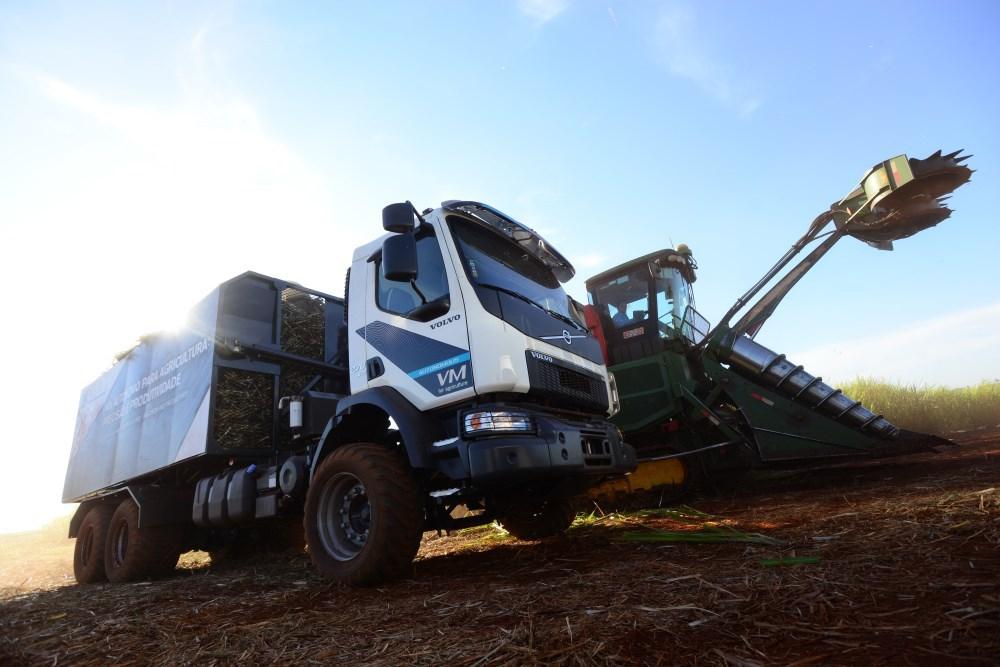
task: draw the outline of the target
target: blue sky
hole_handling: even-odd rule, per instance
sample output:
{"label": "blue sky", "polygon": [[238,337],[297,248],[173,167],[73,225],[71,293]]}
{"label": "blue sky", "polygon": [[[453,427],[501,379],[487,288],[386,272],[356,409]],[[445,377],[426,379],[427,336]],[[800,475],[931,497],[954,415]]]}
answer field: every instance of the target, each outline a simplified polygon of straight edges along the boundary
{"label": "blue sky", "polygon": [[524,1],[514,2],[345,3],[0,3],[0,275],[12,291],[0,343],[10,357],[0,404],[26,465],[44,455],[55,472],[42,486],[4,491],[58,497],[79,389],[107,367],[111,355],[145,331],[170,324],[216,283],[249,268],[339,294],[351,249],[379,233],[380,208],[406,198],[423,208],[454,197],[491,203],[544,233],[579,269],[570,292],[583,299],[582,278],[637,255],[685,241],[702,266],[696,289],[699,309],[713,321],[801,234],[815,215],[847,192],[871,164],[902,152],[921,158],[939,148],[973,152],[974,180],[954,195],[954,218],[884,254],[847,238],[792,292],[758,339],[835,382],[863,374],[916,383],[963,384],[1000,377],[1000,306],[996,176],[1000,162],[1000,5],[994,2],[765,3]]}

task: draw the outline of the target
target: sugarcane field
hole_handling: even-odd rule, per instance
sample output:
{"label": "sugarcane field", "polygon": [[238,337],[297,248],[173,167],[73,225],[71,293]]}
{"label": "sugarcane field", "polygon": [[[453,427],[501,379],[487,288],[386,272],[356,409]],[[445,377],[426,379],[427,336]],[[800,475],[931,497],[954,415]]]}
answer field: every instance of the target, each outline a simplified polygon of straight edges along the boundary
{"label": "sugarcane field", "polygon": [[194,665],[714,666],[1000,665],[1000,261],[1000,188],[1000,5],[990,0],[814,3],[706,0],[311,3],[70,2],[0,3],[0,279],[11,289],[0,327],[5,382],[0,382],[0,667]]}
{"label": "sugarcane field", "polygon": [[519,541],[490,525],[449,535],[425,534],[411,576],[383,588],[352,589],[325,582],[312,570],[304,553],[249,555],[235,563],[212,564],[205,553],[185,554],[174,577],[125,585],[73,586],[70,549],[61,526],[44,536],[0,536],[0,548],[25,554],[17,567],[0,570],[0,664],[411,664],[500,665],[713,664],[717,665],[996,664],[1000,642],[1000,428],[953,435],[961,447],[944,455],[927,454],[761,477],[728,498],[693,497],[684,505],[659,507],[652,497],[643,509],[590,506],[564,535],[539,541]]}

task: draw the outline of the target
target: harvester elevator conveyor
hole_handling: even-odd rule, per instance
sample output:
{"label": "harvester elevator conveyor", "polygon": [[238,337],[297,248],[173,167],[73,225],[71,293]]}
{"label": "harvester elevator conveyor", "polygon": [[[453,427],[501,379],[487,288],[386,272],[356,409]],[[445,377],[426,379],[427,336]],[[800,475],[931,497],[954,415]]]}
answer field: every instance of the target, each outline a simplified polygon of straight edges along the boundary
{"label": "harvester elevator conveyor", "polygon": [[723,360],[731,364],[736,371],[752,380],[759,382],[849,427],[887,440],[896,438],[901,430],[881,416],[871,412],[860,403],[845,395],[840,389],[836,389],[822,382],[822,378],[814,376],[786,359],[785,355],[776,353],[744,335],[735,336],[735,341],[723,351]]}

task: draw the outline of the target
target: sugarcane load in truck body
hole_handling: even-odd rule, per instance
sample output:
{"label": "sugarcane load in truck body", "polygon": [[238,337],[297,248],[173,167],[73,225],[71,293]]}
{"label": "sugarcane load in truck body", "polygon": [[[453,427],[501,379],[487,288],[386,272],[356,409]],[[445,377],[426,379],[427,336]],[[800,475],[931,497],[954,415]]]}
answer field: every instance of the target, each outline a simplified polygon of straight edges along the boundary
{"label": "sugarcane load in truck body", "polygon": [[172,571],[181,552],[198,548],[214,552],[249,531],[276,541],[289,525],[302,524],[313,563],[326,577],[354,584],[371,584],[407,574],[424,530],[448,530],[498,521],[516,537],[539,538],[563,531],[574,519],[570,498],[593,485],[635,469],[635,453],[608,419],[617,411],[617,394],[605,368],[598,341],[585,325],[582,311],[561,286],[575,274],[571,264],[534,231],[491,207],[472,201],[449,201],[420,213],[407,202],[383,209],[384,236],[355,250],[343,299],[251,272],[223,283],[196,306],[183,333],[146,337],[83,391],[62,499],[80,503],[69,530],[76,539],[74,571],[79,582],[138,580]]}

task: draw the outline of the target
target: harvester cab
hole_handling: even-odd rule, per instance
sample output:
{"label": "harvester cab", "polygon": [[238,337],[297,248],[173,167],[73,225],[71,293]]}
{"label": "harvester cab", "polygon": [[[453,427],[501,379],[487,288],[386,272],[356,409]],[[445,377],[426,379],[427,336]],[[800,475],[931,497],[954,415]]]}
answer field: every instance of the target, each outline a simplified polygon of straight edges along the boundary
{"label": "harvester cab", "polygon": [[695,280],[697,266],[689,249],[683,245],[676,249],[664,249],[636,259],[599,274],[587,281],[590,323],[603,344],[607,360],[612,364],[644,358],[660,348],[682,350],[697,336],[692,284]]}
{"label": "harvester cab", "polygon": [[[933,449],[948,442],[940,438],[903,431],[882,417],[753,339],[786,294],[842,236],[853,236],[879,249],[892,250],[892,242],[937,224],[951,215],[944,201],[951,192],[969,180],[971,172],[958,152],[942,156],[940,151],[922,161],[900,155],[873,166],[850,193],[819,215],[789,251],[733,305],[713,329],[695,308],[693,290],[697,265],[686,245],[650,253],[598,274],[587,281],[587,323],[598,335],[620,396],[621,410],[615,420],[643,461],[632,477],[595,490],[594,495],[671,485],[686,486],[697,471],[713,486],[727,486],[745,470],[762,465],[790,467],[860,456],[884,456]],[[751,306],[751,302],[805,248],[817,242],[814,248]]]}

